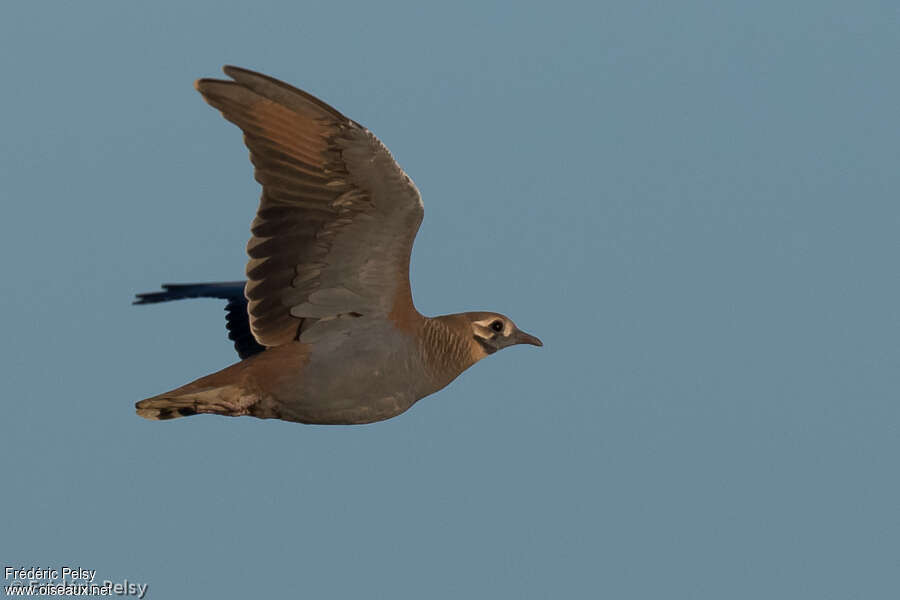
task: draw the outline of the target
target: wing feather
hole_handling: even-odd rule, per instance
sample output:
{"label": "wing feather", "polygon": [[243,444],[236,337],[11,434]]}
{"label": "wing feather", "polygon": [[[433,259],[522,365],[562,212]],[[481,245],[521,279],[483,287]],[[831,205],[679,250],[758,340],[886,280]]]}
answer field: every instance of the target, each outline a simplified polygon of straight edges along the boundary
{"label": "wing feather", "polygon": [[242,130],[258,182],[264,187],[248,245],[246,297],[251,331],[256,340],[266,347],[292,342],[319,319],[333,319],[345,315],[385,318],[400,311],[414,311],[408,277],[410,252],[424,211],[418,190],[375,135],[314,96],[267,76],[228,65],[223,70],[233,80],[199,79],[195,85],[206,101]]}

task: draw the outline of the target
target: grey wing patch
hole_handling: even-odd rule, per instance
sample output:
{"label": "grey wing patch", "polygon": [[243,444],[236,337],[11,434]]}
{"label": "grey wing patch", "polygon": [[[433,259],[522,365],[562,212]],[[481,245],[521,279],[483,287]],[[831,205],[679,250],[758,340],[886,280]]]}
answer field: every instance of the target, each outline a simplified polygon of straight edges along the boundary
{"label": "grey wing patch", "polygon": [[292,307],[289,312],[294,316],[301,318],[320,318],[348,313],[355,313],[360,314],[366,304],[366,299],[356,293],[344,288],[333,288],[329,289],[318,289],[307,296],[307,301]]}
{"label": "grey wing patch", "polygon": [[[316,344],[328,338],[347,335],[364,327],[369,320],[364,318],[358,313],[352,312],[316,320],[307,326],[305,324],[299,338],[300,343],[311,344]],[[360,318],[364,320],[360,324]]]}

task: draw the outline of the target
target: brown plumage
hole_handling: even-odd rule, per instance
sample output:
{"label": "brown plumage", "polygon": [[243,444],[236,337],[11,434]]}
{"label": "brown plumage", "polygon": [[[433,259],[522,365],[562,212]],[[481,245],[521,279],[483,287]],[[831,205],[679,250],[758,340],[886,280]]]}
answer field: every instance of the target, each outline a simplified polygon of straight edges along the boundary
{"label": "brown plumage", "polygon": [[267,76],[234,67],[224,67],[233,81],[201,79],[195,85],[206,101],[242,130],[262,193],[248,246],[247,282],[169,286],[162,292],[139,295],[137,304],[204,295],[228,299],[229,332],[243,361],[171,391],[136,403],[138,415],[159,420],[202,413],[279,419],[309,423],[348,424],[378,421],[400,414],[421,398],[444,387],[471,365],[500,348],[520,343],[542,345],[538,339],[518,330],[508,318],[495,313],[464,313],[427,319],[414,308],[408,275],[412,245],[424,212],[418,189],[372,133],[313,96]]}

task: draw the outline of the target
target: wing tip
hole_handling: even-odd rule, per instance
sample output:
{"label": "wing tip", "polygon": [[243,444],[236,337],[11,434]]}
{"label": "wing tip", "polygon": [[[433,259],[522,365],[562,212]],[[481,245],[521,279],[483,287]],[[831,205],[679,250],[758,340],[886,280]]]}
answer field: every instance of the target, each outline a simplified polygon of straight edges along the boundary
{"label": "wing tip", "polygon": [[214,88],[224,86],[234,86],[239,85],[234,81],[212,78],[199,78],[195,80],[193,85],[194,89],[204,95],[206,95],[211,92]]}
{"label": "wing tip", "polygon": [[223,73],[235,80],[243,74],[268,78],[262,74],[245,68],[227,64],[222,67]]}
{"label": "wing tip", "polygon": [[212,77],[202,77],[197,79],[193,82],[193,86],[196,90],[201,91],[201,88],[209,84],[233,84],[237,79],[236,74],[238,75],[244,73],[255,75],[261,75],[250,70],[232,65],[224,65],[222,68],[223,73],[235,81],[220,79]]}

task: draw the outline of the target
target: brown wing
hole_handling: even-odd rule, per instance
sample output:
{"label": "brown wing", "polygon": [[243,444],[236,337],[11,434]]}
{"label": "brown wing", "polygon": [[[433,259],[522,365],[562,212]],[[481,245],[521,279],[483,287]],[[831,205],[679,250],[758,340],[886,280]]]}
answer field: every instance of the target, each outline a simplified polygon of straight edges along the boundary
{"label": "brown wing", "polygon": [[414,310],[408,278],[411,248],[424,212],[419,192],[382,143],[372,133],[313,96],[267,76],[227,65],[223,71],[235,81],[200,79],[194,85],[208,103],[243,130],[257,181],[262,184],[263,192],[248,245],[247,294],[251,329],[256,339],[265,346],[276,346],[295,340],[313,320],[347,315],[383,317]]}

